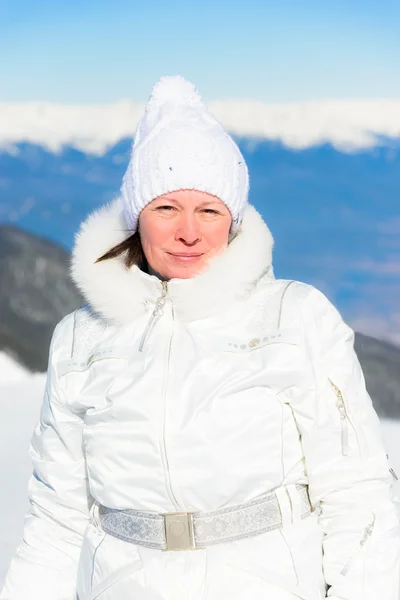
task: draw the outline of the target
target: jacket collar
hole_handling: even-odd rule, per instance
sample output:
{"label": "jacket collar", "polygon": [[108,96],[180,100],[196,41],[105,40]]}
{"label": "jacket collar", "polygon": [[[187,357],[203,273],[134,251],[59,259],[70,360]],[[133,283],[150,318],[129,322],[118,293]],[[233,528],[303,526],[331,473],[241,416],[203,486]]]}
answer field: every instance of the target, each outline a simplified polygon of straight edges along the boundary
{"label": "jacket collar", "polygon": [[[73,279],[93,310],[105,319],[118,323],[127,323],[142,315],[160,297],[162,287],[159,278],[144,272],[136,266],[129,269],[125,267],[122,256],[95,264],[96,259],[112,247],[123,241],[129,234],[122,210],[121,199],[116,200],[92,213],[82,224],[76,238],[72,256],[71,273]],[[249,205],[246,209],[240,230],[224,252],[215,257],[204,272],[191,279],[171,279],[168,283],[168,295],[173,303],[175,314],[182,320],[189,321],[207,317],[223,311],[237,301],[245,300],[263,275],[273,279],[272,258],[273,238],[267,226],[255,208]]]}

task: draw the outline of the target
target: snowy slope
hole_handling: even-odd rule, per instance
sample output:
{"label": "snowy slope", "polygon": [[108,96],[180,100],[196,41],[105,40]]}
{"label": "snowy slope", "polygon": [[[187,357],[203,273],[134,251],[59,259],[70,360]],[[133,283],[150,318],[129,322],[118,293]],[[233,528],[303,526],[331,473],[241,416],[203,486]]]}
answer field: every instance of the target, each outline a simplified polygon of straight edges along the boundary
{"label": "snowy slope", "polygon": [[[22,531],[24,514],[27,508],[26,493],[26,488],[31,469],[28,454],[29,441],[39,413],[45,379],[43,374],[32,375],[20,367],[11,359],[5,355],[0,353],[0,406],[1,412],[0,435],[0,477],[2,493],[0,497],[0,590],[9,564]],[[387,451],[391,458],[391,463],[396,472],[400,474],[400,422],[390,421],[382,421],[382,425]],[[396,494],[400,497],[400,485],[396,484]]]}
{"label": "snowy slope", "polygon": [[45,379],[45,375],[41,374],[32,375],[16,364],[12,359],[1,353],[0,358],[0,409],[1,413],[0,432],[0,479],[2,492],[0,496],[0,589],[10,559],[14,551],[22,530],[23,518],[27,506],[26,493],[26,488],[31,469],[29,456],[27,452],[30,438],[38,415],[42,397]]}

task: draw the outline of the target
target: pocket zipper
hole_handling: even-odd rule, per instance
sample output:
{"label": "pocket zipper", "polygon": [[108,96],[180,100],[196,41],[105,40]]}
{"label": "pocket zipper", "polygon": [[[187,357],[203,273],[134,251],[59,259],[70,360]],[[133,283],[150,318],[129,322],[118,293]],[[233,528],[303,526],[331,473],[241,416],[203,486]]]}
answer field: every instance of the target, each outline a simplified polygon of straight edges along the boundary
{"label": "pocket zipper", "polygon": [[342,453],[344,456],[348,455],[348,451],[349,447],[348,442],[348,419],[346,409],[344,402],[342,393],[340,389],[329,379],[329,381],[336,395],[337,399],[336,405],[338,409],[340,415],[341,423],[341,437]]}
{"label": "pocket zipper", "polygon": [[350,567],[355,559],[359,554],[371,536],[374,528],[375,522],[375,513],[373,513],[373,521],[364,529],[363,536],[359,542],[359,546],[352,555],[340,572],[341,575],[346,575],[348,572]]}
{"label": "pocket zipper", "polygon": [[348,423],[350,422],[344,401],[343,395],[341,391],[338,386],[333,383],[331,379],[328,378],[331,385],[336,395],[337,400],[336,402],[336,406],[339,412],[341,421],[341,437],[342,455],[347,457],[349,450],[349,440]]}
{"label": "pocket zipper", "polygon": [[[392,467],[389,467],[389,471],[391,474],[393,479],[393,483],[394,483],[399,480],[399,479],[396,473]],[[389,462],[389,456],[390,455],[386,454],[386,457]]]}

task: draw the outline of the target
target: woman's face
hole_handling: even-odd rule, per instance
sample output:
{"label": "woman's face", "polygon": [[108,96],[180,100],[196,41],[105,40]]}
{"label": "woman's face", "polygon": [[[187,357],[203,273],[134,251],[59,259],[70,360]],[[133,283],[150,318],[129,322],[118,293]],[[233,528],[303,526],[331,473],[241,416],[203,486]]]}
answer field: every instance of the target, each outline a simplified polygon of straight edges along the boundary
{"label": "woman's face", "polygon": [[168,280],[174,278],[190,278],[198,274],[205,268],[209,261],[227,247],[229,233],[232,221],[230,212],[223,202],[213,195],[195,190],[180,190],[160,196],[147,205],[142,211],[139,218],[139,228],[141,241],[144,253],[149,264],[160,276]]}

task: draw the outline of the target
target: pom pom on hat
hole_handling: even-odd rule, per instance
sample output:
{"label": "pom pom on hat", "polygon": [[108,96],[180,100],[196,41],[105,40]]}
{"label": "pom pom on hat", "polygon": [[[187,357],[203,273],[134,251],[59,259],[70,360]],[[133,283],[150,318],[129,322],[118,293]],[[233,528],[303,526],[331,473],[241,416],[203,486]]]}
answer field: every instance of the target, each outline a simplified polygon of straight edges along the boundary
{"label": "pom pom on hat", "polygon": [[204,106],[202,99],[195,85],[185,79],[179,75],[174,76],[164,76],[154,85],[150,99],[148,104],[148,108],[165,103],[172,103],[176,105],[193,105]]}
{"label": "pom pom on hat", "polygon": [[239,228],[248,199],[249,180],[247,167],[239,148],[217,120],[208,110],[195,86],[180,76],[164,76],[154,86],[144,114],[137,127],[131,158],[124,177],[121,190],[126,220],[131,231],[136,231],[140,212],[154,199],[163,194],[182,189],[196,189],[216,196],[225,203],[232,215],[232,232]]}

